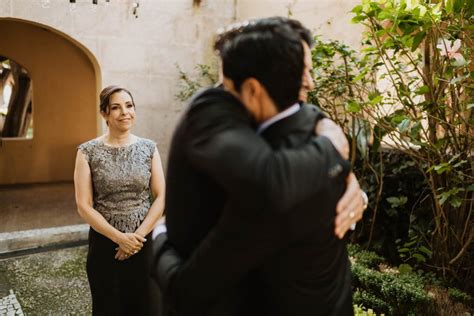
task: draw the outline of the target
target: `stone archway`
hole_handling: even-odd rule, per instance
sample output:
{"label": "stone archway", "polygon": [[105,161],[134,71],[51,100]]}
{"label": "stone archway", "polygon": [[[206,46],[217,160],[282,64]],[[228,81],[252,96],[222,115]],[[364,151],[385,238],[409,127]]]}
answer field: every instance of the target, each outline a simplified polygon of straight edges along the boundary
{"label": "stone archway", "polygon": [[28,70],[31,77],[33,88],[33,105],[34,135],[32,139],[9,138],[0,138],[0,184],[35,183],[45,183],[72,180],[76,147],[79,143],[98,136],[99,127],[97,102],[101,79],[100,69],[97,60],[89,50],[71,37],[48,26],[29,21],[9,18],[0,18],[0,55],[14,60]]}

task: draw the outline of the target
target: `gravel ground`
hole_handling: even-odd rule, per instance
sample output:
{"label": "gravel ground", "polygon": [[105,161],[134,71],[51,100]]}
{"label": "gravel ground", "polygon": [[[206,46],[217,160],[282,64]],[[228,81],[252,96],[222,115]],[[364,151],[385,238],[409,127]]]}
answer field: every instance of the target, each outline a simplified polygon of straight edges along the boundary
{"label": "gravel ground", "polygon": [[26,315],[91,315],[91,300],[85,268],[87,246],[57,250],[0,260],[0,283],[4,283],[0,288],[13,290],[20,304],[23,311]]}

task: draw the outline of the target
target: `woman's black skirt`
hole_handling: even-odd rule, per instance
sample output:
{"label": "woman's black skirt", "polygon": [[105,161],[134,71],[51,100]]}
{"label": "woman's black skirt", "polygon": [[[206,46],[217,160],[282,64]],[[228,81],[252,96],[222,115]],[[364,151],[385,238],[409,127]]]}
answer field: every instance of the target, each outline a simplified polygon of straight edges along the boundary
{"label": "woman's black skirt", "polygon": [[152,257],[152,238],[150,234],[146,237],[147,241],[138,253],[125,260],[121,261],[114,258],[118,246],[108,238],[98,233],[91,228],[89,232],[89,250],[87,260],[87,272],[92,298],[93,315],[157,315],[158,311],[158,294],[157,287],[150,277],[150,273]]}

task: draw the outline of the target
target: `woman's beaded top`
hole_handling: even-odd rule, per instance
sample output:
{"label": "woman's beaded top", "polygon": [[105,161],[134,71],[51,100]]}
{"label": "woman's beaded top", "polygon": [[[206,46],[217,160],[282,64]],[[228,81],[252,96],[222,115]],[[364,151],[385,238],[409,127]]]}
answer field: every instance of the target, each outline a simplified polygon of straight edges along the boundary
{"label": "woman's beaded top", "polygon": [[83,143],[78,147],[86,157],[90,167],[93,187],[93,207],[113,226],[122,232],[128,233],[133,232],[139,227],[146,215],[152,203],[152,196],[150,187],[151,169],[151,162],[156,146],[153,141],[137,137],[137,141],[129,145],[121,147],[114,147],[106,145],[102,140],[96,139]]}

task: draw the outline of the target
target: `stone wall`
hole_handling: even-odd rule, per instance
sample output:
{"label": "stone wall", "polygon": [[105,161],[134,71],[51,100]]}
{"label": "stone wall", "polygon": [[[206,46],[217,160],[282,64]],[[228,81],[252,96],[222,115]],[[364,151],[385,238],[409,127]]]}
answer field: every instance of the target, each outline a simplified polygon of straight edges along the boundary
{"label": "stone wall", "polygon": [[[360,0],[202,0],[198,7],[193,6],[193,0],[140,0],[136,18],[133,12],[133,0],[127,0],[99,0],[99,5],[93,5],[91,0],[77,0],[74,8],[65,0],[0,0],[0,17],[11,17],[33,21],[47,25],[67,34],[88,48],[96,58],[100,67],[102,87],[112,84],[120,84],[129,88],[134,95],[137,106],[138,116],[135,134],[156,140],[165,164],[169,142],[177,119],[185,104],[176,100],[175,96],[178,91],[178,65],[186,72],[192,72],[196,63],[210,63],[213,55],[210,45],[215,30],[236,20],[275,15],[287,15],[290,10],[294,18],[300,19],[313,30],[328,37],[342,39],[354,45],[358,45],[360,30],[349,24],[349,10]],[[93,104],[85,106],[98,106]]]}
{"label": "stone wall", "polygon": [[299,20],[315,34],[321,35],[327,39],[337,39],[345,42],[355,47],[359,45],[362,29],[350,23],[351,16],[350,11],[353,7],[362,2],[362,0],[239,0],[238,3],[236,16],[238,20],[278,15],[285,16],[291,15],[291,17]]}

